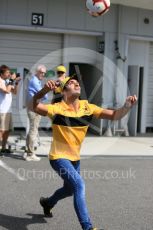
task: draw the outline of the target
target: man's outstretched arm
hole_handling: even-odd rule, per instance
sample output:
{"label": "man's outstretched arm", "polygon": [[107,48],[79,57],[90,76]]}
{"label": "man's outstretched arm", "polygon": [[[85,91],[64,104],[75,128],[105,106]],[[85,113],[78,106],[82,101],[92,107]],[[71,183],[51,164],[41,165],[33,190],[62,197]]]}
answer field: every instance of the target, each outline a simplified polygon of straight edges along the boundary
{"label": "man's outstretched arm", "polygon": [[102,119],[115,120],[119,120],[125,116],[130,110],[135,103],[137,102],[137,98],[135,94],[134,96],[130,96],[126,98],[126,101],[123,107],[120,108],[115,110],[109,109],[103,109],[101,115],[98,117]]}

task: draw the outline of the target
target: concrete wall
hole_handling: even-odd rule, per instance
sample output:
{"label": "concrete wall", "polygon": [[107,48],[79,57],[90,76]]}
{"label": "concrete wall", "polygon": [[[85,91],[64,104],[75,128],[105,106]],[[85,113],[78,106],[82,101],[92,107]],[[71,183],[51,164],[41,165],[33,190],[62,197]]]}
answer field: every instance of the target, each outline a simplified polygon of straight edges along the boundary
{"label": "concrete wall", "polygon": [[[127,34],[139,35],[144,36],[153,36],[153,29],[152,31],[153,25],[153,11],[151,10],[140,9],[136,8],[128,7],[122,7],[122,11],[121,16],[122,19],[121,24],[121,32]],[[151,21],[150,22],[149,24],[145,24],[144,21],[145,18],[147,18]]]}
{"label": "concrete wall", "polygon": [[116,19],[116,6],[112,6],[110,12],[103,17],[96,18],[92,18],[87,12],[86,14],[85,2],[82,0],[55,0],[57,1],[49,0],[0,0],[0,24],[10,25],[31,26],[31,15],[33,12],[38,13],[43,13],[45,17],[44,20],[44,27],[51,28],[58,28],[71,29],[87,31],[102,31],[104,30],[115,31]]}
{"label": "concrete wall", "polygon": [[[105,15],[101,17],[97,18],[92,18],[86,11],[85,4],[83,0],[45,0],[0,0],[0,24],[3,25],[31,26],[31,15],[33,12],[38,13],[43,13],[45,18],[44,19],[44,27],[51,28],[59,28],[80,30],[87,31],[92,31],[117,32],[118,26],[118,18],[119,10],[121,11],[120,14],[121,19],[120,26],[120,32],[126,34],[132,34],[146,36],[153,36],[153,11],[149,10],[135,8],[129,7],[124,6],[112,5],[109,12]],[[148,24],[144,24],[144,18],[148,18],[151,22]]]}

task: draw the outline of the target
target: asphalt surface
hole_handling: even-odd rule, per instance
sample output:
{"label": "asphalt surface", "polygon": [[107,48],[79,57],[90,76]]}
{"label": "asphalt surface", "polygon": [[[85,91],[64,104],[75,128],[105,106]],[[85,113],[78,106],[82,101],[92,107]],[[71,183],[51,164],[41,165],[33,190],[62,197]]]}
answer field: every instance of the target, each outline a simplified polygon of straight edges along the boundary
{"label": "asphalt surface", "polygon": [[[106,230],[153,230],[153,157],[87,157],[84,156],[81,161],[81,172],[86,182],[86,195],[89,211],[95,227],[102,227]],[[73,201],[72,197],[66,199],[59,202],[53,210],[53,218],[44,218],[42,210],[39,204],[39,200],[40,196],[48,196],[62,185],[62,180],[54,173],[49,164],[48,159],[45,155],[40,162],[26,162],[19,156],[5,157],[0,159],[0,179],[0,230],[69,230],[81,230],[73,206]],[[1,166],[5,163],[7,169]]]}

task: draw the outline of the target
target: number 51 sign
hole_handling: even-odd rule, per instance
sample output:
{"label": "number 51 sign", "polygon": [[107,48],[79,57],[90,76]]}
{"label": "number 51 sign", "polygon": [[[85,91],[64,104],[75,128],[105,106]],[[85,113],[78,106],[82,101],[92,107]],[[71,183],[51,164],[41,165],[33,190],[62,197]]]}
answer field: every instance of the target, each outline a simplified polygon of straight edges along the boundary
{"label": "number 51 sign", "polygon": [[44,22],[44,14],[40,13],[32,13],[32,25],[41,26],[43,26]]}

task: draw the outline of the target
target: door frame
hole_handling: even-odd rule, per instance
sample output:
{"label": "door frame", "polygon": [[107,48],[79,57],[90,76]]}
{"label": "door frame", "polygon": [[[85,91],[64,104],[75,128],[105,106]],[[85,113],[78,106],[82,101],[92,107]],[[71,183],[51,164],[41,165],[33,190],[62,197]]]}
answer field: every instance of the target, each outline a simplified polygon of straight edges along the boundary
{"label": "door frame", "polygon": [[[149,64],[149,48],[150,42],[153,42],[153,38],[149,37],[138,36],[128,35],[126,41],[126,54],[128,57],[129,45],[130,41],[133,40],[138,41],[147,42],[148,44],[145,49],[145,53],[144,54],[145,58],[144,65],[139,64],[141,65],[140,66],[144,68],[144,78],[143,85],[142,104],[142,110],[143,112],[141,118],[141,126],[140,133],[146,133],[146,128],[147,110],[147,96],[148,80],[148,76],[149,70],[148,72]],[[135,65],[134,62],[133,65]],[[129,56],[128,58],[130,58]],[[128,72],[128,69],[127,70]]]}

